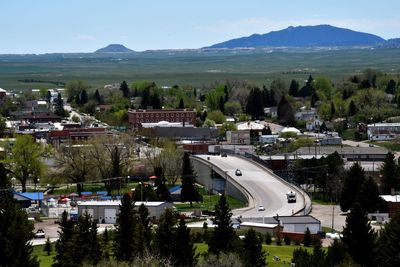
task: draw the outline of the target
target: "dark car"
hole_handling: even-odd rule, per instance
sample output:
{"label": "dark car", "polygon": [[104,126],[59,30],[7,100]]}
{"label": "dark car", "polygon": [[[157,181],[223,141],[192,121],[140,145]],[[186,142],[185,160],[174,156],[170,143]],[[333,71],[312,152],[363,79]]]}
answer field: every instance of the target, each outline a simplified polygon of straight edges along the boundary
{"label": "dark car", "polygon": [[222,157],[227,157],[227,154],[226,153],[222,153],[221,156]]}
{"label": "dark car", "polygon": [[237,176],[242,176],[242,172],[238,169],[236,169],[235,174]]}

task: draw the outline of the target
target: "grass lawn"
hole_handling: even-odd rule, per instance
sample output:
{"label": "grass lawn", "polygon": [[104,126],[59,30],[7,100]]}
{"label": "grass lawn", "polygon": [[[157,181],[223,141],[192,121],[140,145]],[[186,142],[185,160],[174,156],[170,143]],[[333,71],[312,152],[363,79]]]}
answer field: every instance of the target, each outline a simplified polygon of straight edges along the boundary
{"label": "grass lawn", "polygon": [[[284,261],[287,263],[291,261],[294,249],[301,247],[299,246],[292,245],[288,246],[284,245],[280,246],[276,245],[265,245],[264,243],[263,248],[265,252],[266,250],[267,255],[266,259],[269,267],[270,266],[275,267],[282,266],[282,265]],[[200,254],[199,260],[203,260],[201,255],[206,252],[207,252],[208,246],[207,244],[203,243],[197,243],[195,244],[196,248],[196,253]],[[274,256],[278,256],[280,260],[278,261],[274,261]],[[308,251],[312,253],[312,247],[310,247],[305,249],[309,250]],[[324,247],[323,250],[325,250]]]}
{"label": "grass lawn", "polygon": [[381,142],[377,142],[375,143],[379,146],[382,146],[392,151],[400,151],[400,144],[396,142],[387,141],[383,141]]}
{"label": "grass lawn", "polygon": [[[180,211],[188,211],[198,209],[202,209],[213,210],[215,205],[218,201],[220,196],[216,195],[210,195],[212,196],[207,195],[203,195],[203,202],[201,203],[193,203],[193,207],[190,207],[190,203],[184,203],[174,204],[175,207]],[[227,196],[227,200],[231,209],[235,209],[245,207],[246,205],[245,203],[241,201],[230,196]]]}
{"label": "grass lawn", "polygon": [[36,246],[33,247],[33,255],[36,255],[40,263],[40,267],[50,267],[53,263],[53,258],[55,255],[54,248],[55,250],[55,243],[52,243],[52,251],[50,256],[47,256],[47,252],[45,252],[43,251],[44,245],[40,245]]}

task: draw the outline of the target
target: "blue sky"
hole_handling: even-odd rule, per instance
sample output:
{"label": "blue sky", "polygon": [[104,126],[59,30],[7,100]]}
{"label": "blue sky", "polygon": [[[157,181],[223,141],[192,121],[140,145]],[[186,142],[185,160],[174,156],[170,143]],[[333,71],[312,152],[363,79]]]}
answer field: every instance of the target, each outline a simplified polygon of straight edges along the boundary
{"label": "blue sky", "polygon": [[198,48],[211,45],[226,40],[258,33],[266,33],[273,30],[279,30],[289,26],[327,24],[376,34],[384,38],[400,37],[400,0],[394,0],[284,0],[249,0],[245,1],[231,0],[203,0],[199,1],[169,0],[107,0],[1,0],[0,5],[0,54],[13,53],[90,52],[112,43],[120,43],[134,50],[141,51],[149,49]]}

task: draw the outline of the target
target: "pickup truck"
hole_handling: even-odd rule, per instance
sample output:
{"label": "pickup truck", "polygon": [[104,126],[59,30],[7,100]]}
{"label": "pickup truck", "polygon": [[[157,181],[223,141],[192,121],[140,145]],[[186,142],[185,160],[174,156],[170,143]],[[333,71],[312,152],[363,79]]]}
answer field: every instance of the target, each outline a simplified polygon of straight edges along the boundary
{"label": "pickup truck", "polygon": [[289,203],[296,203],[296,193],[292,191],[291,191],[286,194],[288,202]]}

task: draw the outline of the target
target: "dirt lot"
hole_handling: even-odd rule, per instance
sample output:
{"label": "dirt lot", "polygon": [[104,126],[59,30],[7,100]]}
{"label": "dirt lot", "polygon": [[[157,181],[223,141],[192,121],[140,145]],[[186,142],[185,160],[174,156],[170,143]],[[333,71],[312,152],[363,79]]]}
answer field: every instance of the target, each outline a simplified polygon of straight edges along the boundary
{"label": "dirt lot", "polygon": [[344,226],[345,226],[346,214],[343,214],[340,209],[339,205],[319,205],[313,204],[313,208],[311,214],[314,217],[321,221],[321,226],[323,227],[327,227],[332,228],[332,215],[333,213],[333,218],[334,224],[333,228],[337,231],[341,232]]}

